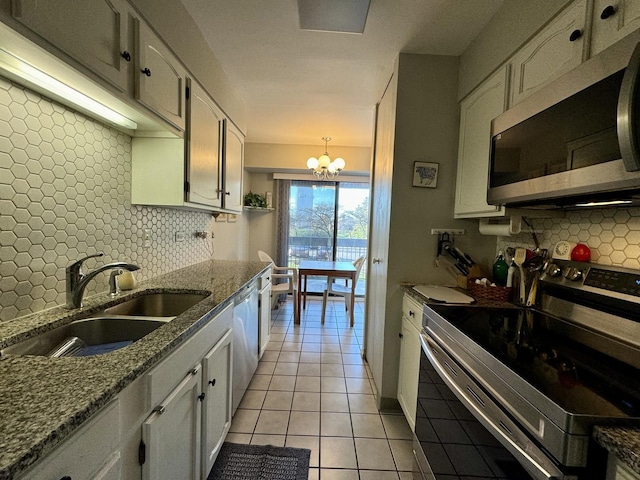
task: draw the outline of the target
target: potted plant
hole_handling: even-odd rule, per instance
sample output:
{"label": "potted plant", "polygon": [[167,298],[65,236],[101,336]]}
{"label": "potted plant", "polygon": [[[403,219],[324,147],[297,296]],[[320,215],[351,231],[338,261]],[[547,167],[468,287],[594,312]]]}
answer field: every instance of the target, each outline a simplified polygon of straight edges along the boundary
{"label": "potted plant", "polygon": [[256,193],[249,191],[244,197],[244,206],[255,208],[267,208],[267,203],[266,198],[264,195]]}

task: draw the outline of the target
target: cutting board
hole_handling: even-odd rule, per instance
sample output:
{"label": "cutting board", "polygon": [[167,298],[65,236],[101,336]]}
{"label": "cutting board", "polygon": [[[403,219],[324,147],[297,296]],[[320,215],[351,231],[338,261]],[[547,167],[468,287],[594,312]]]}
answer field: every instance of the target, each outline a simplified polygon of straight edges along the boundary
{"label": "cutting board", "polygon": [[455,289],[447,287],[430,285],[418,285],[413,287],[413,289],[427,298],[433,301],[445,303],[469,304],[475,301],[473,298],[455,290]]}

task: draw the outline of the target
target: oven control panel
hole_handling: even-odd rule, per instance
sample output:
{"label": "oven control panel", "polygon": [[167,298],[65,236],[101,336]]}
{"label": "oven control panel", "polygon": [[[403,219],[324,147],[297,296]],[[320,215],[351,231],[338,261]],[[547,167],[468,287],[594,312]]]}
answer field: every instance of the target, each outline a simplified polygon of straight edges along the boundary
{"label": "oven control panel", "polygon": [[635,296],[640,296],[640,273],[631,274],[631,273],[608,270],[597,268],[590,268],[588,274],[585,279],[584,285]]}
{"label": "oven control panel", "polygon": [[606,266],[555,259],[546,263],[540,281],[552,285],[557,285],[571,289],[588,291],[610,297],[619,298],[636,303],[640,303],[640,271],[611,266]]}

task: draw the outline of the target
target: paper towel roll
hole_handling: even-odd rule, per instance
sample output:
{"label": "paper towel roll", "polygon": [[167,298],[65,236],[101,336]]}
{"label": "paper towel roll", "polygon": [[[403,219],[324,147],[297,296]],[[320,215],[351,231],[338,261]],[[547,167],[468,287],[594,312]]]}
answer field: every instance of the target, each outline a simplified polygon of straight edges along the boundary
{"label": "paper towel roll", "polygon": [[483,235],[509,236],[511,235],[510,230],[511,228],[509,224],[489,224],[480,222],[479,227],[479,233]]}

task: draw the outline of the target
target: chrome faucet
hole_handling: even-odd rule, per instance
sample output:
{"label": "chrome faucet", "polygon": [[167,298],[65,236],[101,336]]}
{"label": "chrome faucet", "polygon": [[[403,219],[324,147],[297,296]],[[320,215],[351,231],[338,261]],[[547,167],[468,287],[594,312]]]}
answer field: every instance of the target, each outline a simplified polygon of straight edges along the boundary
{"label": "chrome faucet", "polygon": [[90,280],[100,273],[110,269],[124,269],[130,271],[134,271],[140,268],[136,265],[123,262],[115,262],[101,266],[85,274],[81,269],[83,262],[90,258],[102,257],[105,253],[98,253],[83,258],[69,265],[66,269],[66,304],[67,308],[77,308],[82,307],[82,300],[85,289]]}

